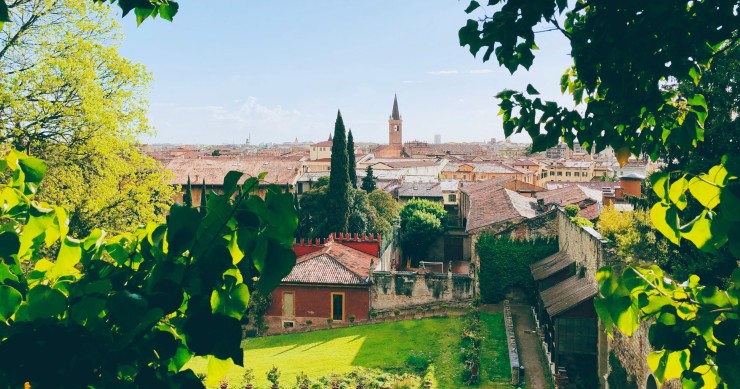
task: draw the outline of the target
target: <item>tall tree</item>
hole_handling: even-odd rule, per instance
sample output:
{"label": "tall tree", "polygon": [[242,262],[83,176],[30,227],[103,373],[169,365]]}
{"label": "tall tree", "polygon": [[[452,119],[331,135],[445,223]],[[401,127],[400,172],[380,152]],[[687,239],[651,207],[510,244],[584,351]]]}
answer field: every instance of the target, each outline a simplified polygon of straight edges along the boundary
{"label": "tall tree", "polygon": [[202,182],[201,188],[200,207],[200,211],[203,216],[205,216],[207,211],[207,204],[208,196],[206,184],[205,179]]}
{"label": "tall tree", "polygon": [[362,180],[362,184],[361,188],[367,192],[370,193],[372,192],[377,188],[373,171],[372,166],[368,166],[366,169],[366,173],[365,178],[364,176]]}
{"label": "tall tree", "polygon": [[357,189],[357,177],[355,155],[355,149],[353,137],[351,130],[349,130],[347,138],[348,169],[349,181],[353,189]]}
{"label": "tall tree", "polygon": [[151,132],[146,117],[146,89],[151,77],[142,66],[129,61],[119,55],[117,48],[121,28],[112,20],[108,7],[88,1],[62,0],[23,0],[10,3],[10,20],[0,34],[0,141],[13,147],[44,159],[49,165],[48,178],[42,185],[37,199],[63,205],[72,211],[70,227],[74,236],[86,235],[92,225],[111,231],[130,230],[152,219],[162,220],[172,197],[169,174],[162,171],[158,163],[148,157],[133,143],[136,137]]}
{"label": "tall tree", "polygon": [[348,158],[346,136],[346,132],[340,110],[338,111],[333,139],[327,204],[327,226],[329,231],[338,232],[347,232],[348,225],[350,197],[349,192],[350,187],[348,169]]}
{"label": "tall tree", "polygon": [[193,207],[192,188],[190,178],[188,174],[187,181],[184,195],[183,196],[183,205],[187,207]]}

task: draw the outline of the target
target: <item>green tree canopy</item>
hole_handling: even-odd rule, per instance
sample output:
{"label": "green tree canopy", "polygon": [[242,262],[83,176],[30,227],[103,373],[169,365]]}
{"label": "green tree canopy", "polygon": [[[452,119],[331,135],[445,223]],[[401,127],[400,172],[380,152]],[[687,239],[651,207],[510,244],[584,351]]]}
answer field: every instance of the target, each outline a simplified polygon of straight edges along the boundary
{"label": "green tree canopy", "polygon": [[376,190],[377,186],[376,185],[375,178],[373,175],[373,171],[372,166],[368,166],[366,169],[366,174],[364,178],[363,176],[361,188],[367,192],[370,193]]}
{"label": "green tree canopy", "polygon": [[377,212],[379,217],[386,221],[389,226],[397,226],[400,222],[400,212],[402,207],[388,192],[377,189],[368,194],[368,198],[370,203]]}
{"label": "green tree canopy", "polygon": [[431,214],[440,220],[441,225],[444,229],[446,227],[447,213],[444,209],[443,204],[424,199],[420,199],[414,198],[405,204],[400,213],[400,223],[402,229],[404,228],[408,220],[415,211],[419,210]]}
{"label": "green tree canopy", "polygon": [[405,254],[411,257],[413,266],[416,266],[420,260],[422,260],[430,243],[444,233],[447,219],[447,214],[442,204],[423,199],[412,199],[403,207],[400,213],[401,242],[405,251]]}
{"label": "green tree canopy", "polygon": [[[689,153],[704,139],[708,116],[714,114],[701,90],[682,87],[690,84],[699,85],[704,74],[711,69],[714,59],[733,49],[740,38],[740,17],[736,0],[714,0],[655,2],[636,0],[615,1],[605,0],[567,2],[558,0],[489,1],[490,10],[477,20],[472,19],[459,31],[460,44],[469,47],[473,55],[483,51],[483,62],[493,57],[513,73],[520,67],[529,68],[534,60],[536,29],[539,24],[548,24],[569,41],[573,64],[560,79],[561,89],[572,97],[575,108],[560,107],[556,102],[542,100],[534,86],[528,85],[525,92],[508,90],[498,93],[505,136],[525,131],[532,137],[534,151],[544,150],[563,139],[571,146],[576,140],[586,148],[600,151],[611,145],[621,165],[632,155],[648,154],[654,160],[673,150],[674,154]],[[632,266],[620,272],[608,267],[597,273],[601,294],[596,300],[596,309],[609,334],[615,327],[630,336],[643,319],[651,322],[650,343],[655,348],[646,361],[660,383],[671,378],[680,378],[685,387],[740,387],[737,363],[740,358],[740,328],[739,324],[740,269],[735,269],[727,290],[701,286],[697,276],[691,276],[686,283],[673,282],[657,265],[646,268]],[[716,154],[712,167],[702,172],[670,171],[651,176],[652,189],[659,200],[651,209],[650,218],[656,229],[675,245],[686,239],[703,251],[715,254],[720,250],[728,250],[736,259],[740,257],[740,221],[737,211],[740,206],[740,165],[731,154],[726,158]],[[482,7],[478,1],[472,1],[465,12],[471,13]],[[701,205],[691,208],[693,200]]]}
{"label": "green tree canopy", "polygon": [[49,178],[42,185],[39,199],[62,205],[72,211],[71,224],[72,234],[82,236],[90,232],[93,226],[115,231],[130,230],[151,220],[161,220],[171,201],[170,175],[162,171],[158,164],[146,156],[132,143],[137,135],[149,134],[150,129],[147,122],[145,92],[151,78],[144,68],[121,57],[116,50],[121,28],[110,17],[108,8],[85,1],[60,0],[56,1],[24,0],[11,3],[10,22],[0,34],[0,142],[44,159],[49,165]]}

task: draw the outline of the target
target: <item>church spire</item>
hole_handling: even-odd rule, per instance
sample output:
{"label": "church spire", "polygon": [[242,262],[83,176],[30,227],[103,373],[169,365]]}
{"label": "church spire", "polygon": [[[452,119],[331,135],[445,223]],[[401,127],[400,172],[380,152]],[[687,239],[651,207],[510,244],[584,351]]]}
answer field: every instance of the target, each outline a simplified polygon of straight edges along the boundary
{"label": "church spire", "polygon": [[331,131],[329,135],[328,141],[333,141],[333,140],[332,136]]}
{"label": "church spire", "polygon": [[394,94],[394,99],[393,108],[391,116],[392,121],[393,120],[400,120],[400,116],[398,106],[397,99],[397,95]]}

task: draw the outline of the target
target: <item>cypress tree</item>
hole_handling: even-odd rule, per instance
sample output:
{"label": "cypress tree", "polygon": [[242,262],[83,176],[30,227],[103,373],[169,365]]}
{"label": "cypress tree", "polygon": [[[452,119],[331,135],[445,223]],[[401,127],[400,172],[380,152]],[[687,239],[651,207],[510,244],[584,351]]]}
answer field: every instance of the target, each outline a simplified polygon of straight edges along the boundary
{"label": "cypress tree", "polygon": [[327,192],[327,226],[329,231],[334,232],[347,232],[349,213],[349,189],[350,187],[348,169],[348,159],[345,128],[341,114],[338,110],[333,139],[328,194]]}
{"label": "cypress tree", "polygon": [[348,133],[347,140],[348,167],[349,182],[353,189],[357,189],[357,180],[356,167],[353,136],[350,128]]}
{"label": "cypress tree", "polygon": [[373,176],[373,170],[371,166],[368,166],[366,170],[366,175],[362,180],[362,189],[369,193],[373,192],[376,188],[376,184],[375,179]]}
{"label": "cypress tree", "polygon": [[200,209],[201,214],[205,217],[207,210],[207,190],[205,180],[203,180],[201,188]]}
{"label": "cypress tree", "polygon": [[188,175],[185,193],[183,196],[183,205],[187,207],[191,207],[193,206],[192,199],[192,190],[191,183],[189,175]]}

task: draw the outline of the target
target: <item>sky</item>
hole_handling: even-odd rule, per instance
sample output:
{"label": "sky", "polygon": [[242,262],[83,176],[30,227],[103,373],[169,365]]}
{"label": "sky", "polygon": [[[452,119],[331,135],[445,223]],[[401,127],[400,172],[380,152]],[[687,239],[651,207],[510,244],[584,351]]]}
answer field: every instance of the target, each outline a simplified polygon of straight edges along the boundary
{"label": "sky", "polygon": [[[530,71],[521,70],[513,75],[493,61],[484,62],[459,45],[457,33],[469,17],[464,11],[468,1],[442,0],[379,0],[363,3],[336,0],[280,1],[209,0],[205,1],[180,1],[180,10],[172,23],[159,19],[146,21],[138,28],[132,14],[121,20],[124,36],[120,50],[129,59],[144,64],[154,77],[149,96],[149,119],[157,135],[141,139],[147,143],[211,144],[243,144],[251,134],[251,144],[325,140],[333,130],[337,110],[341,110],[345,125],[351,129],[356,141],[388,143],[388,119],[396,93],[403,121],[404,141],[418,140],[432,142],[435,134],[440,134],[443,142],[481,142],[504,137],[495,94],[504,89],[524,90],[528,83],[534,84],[545,99],[568,103],[559,90],[559,77],[570,64],[567,41],[556,31],[537,34],[537,57]],[[528,142],[528,135],[517,135],[511,141]]]}

